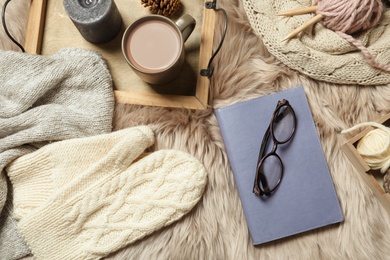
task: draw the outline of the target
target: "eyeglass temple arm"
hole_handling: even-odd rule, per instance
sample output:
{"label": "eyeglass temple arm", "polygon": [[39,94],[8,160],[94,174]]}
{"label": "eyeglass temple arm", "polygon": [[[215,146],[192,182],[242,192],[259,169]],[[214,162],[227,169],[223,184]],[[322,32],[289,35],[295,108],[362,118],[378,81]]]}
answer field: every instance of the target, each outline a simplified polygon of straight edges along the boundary
{"label": "eyeglass temple arm", "polygon": [[[265,153],[265,149],[267,145],[270,135],[270,125],[269,125],[263,137],[262,143],[260,149],[258,157],[258,164],[259,164]],[[270,191],[269,186],[264,174],[261,171],[263,170],[260,168],[259,167],[257,175],[260,180],[262,184],[264,193],[267,194],[267,191]],[[257,180],[257,178],[256,177],[255,184],[256,185],[258,185]],[[261,193],[261,188],[260,191]]]}
{"label": "eyeglass temple arm", "polygon": [[259,152],[258,159],[258,164],[263,157],[264,157],[265,153],[265,149],[267,145],[270,135],[270,126],[268,126],[268,127],[263,137],[263,138]]}
{"label": "eyeglass temple arm", "polygon": [[[269,139],[271,132],[270,133],[272,122],[274,119],[275,118],[271,118],[271,121],[263,137],[263,138],[260,149],[258,159],[258,164],[262,158],[265,154],[265,149]],[[279,107],[284,105],[289,102],[288,101],[284,99],[283,100],[279,100],[276,106],[274,113],[278,110]]]}

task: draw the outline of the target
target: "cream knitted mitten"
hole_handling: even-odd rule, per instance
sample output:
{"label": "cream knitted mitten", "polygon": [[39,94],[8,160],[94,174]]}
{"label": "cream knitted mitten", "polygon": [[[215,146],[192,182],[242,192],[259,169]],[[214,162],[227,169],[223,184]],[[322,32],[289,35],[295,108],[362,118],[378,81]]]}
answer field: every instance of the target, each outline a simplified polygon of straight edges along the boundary
{"label": "cream knitted mitten", "polygon": [[32,153],[22,156],[15,160],[6,168],[9,177],[14,188],[14,214],[17,220],[21,218],[39,206],[60,188],[76,179],[79,179],[83,173],[93,171],[97,182],[99,176],[107,174],[106,171],[115,171],[120,172],[127,168],[132,162],[136,158],[148,147],[154,143],[154,135],[150,128],[145,125],[105,134],[83,138],[72,139],[61,141],[47,145]]}
{"label": "cream knitted mitten", "polygon": [[[204,166],[196,159],[188,154],[173,150],[163,150],[155,152],[137,161],[133,162],[144,149],[152,144],[154,140],[150,129],[142,126],[95,137],[64,141],[48,145],[33,153],[21,157],[13,162],[7,169],[15,189],[15,212],[20,219],[19,229],[37,259],[96,259],[101,258],[177,220],[192,209],[202,196],[206,184],[207,176]],[[29,171],[42,164],[37,174],[29,174]],[[75,145],[81,141],[84,145]],[[33,191],[28,192],[28,185]]]}

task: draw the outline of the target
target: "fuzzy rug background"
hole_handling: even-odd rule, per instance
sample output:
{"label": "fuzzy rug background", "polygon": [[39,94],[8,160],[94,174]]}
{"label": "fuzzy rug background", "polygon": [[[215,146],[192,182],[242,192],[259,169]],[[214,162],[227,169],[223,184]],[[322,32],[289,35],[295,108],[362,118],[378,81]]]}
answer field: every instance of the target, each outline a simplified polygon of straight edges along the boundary
{"label": "fuzzy rug background", "polygon": [[[340,149],[341,145],[354,134],[342,135],[340,131],[361,122],[375,120],[382,115],[390,112],[390,86],[366,86],[338,85],[315,81],[286,67],[268,53],[260,38],[255,35],[249,24],[241,0],[220,0],[217,4],[228,12],[229,22],[225,43],[214,61],[215,70],[212,80],[213,108],[219,108],[239,101],[246,100],[299,85],[303,85],[307,95],[345,218],[342,224],[316,230],[259,246],[252,246],[242,209],[217,122],[212,108],[204,111],[191,111],[184,109],[171,109],[117,104],[114,121],[114,130],[149,123],[156,133],[155,150],[165,148],[178,149],[192,154],[203,162],[209,173],[209,182],[203,197],[197,206],[181,220],[108,257],[110,259],[390,259],[390,218]],[[23,39],[27,12],[25,1],[15,0],[9,6],[9,17],[6,22],[18,40]],[[0,48],[19,50],[0,32]],[[220,41],[222,28],[222,14],[218,13],[218,23],[215,33],[215,46]]]}

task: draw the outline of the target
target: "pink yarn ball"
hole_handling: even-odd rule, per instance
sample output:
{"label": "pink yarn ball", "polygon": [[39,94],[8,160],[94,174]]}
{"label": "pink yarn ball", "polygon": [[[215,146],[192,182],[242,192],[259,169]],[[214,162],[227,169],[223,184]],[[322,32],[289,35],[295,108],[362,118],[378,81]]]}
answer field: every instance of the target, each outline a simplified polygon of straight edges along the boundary
{"label": "pink yarn ball", "polygon": [[318,9],[316,13],[324,16],[322,22],[324,26],[334,31],[339,31],[347,34],[351,34],[369,29],[375,26],[380,20],[383,8],[382,0],[318,0]]}

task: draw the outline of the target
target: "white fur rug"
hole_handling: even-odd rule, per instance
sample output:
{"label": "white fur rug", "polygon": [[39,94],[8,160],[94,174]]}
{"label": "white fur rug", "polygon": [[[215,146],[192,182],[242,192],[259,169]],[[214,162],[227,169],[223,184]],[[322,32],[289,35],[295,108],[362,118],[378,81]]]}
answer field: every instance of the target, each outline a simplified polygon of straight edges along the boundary
{"label": "white fur rug", "polygon": [[[237,0],[224,0],[218,2],[218,6],[223,7],[228,13],[229,18],[228,31],[224,45],[214,61],[215,70],[212,80],[213,101],[211,107],[216,108],[299,85],[303,85],[309,101],[345,218],[342,224],[316,230],[256,247],[252,245],[239,199],[216,119],[211,108],[204,111],[195,111],[117,104],[114,121],[116,129],[149,123],[156,133],[155,150],[166,148],[183,150],[194,155],[202,161],[208,170],[209,176],[208,186],[200,203],[187,215],[181,220],[111,255],[108,259],[366,259],[390,259],[390,218],[340,149],[341,145],[354,134],[346,136],[339,132],[358,123],[377,119],[380,116],[390,112],[390,86],[366,86],[338,85],[315,81],[290,69],[271,56],[265,48],[260,38],[255,35],[247,20],[241,1]],[[9,26],[16,30],[16,34],[22,39],[25,21],[22,15],[24,8],[20,3],[17,16],[8,20]],[[215,34],[216,45],[221,37],[222,23],[222,14],[218,13],[218,23]],[[17,50],[0,33],[1,41],[0,48]],[[15,4],[23,1],[14,0]]]}

